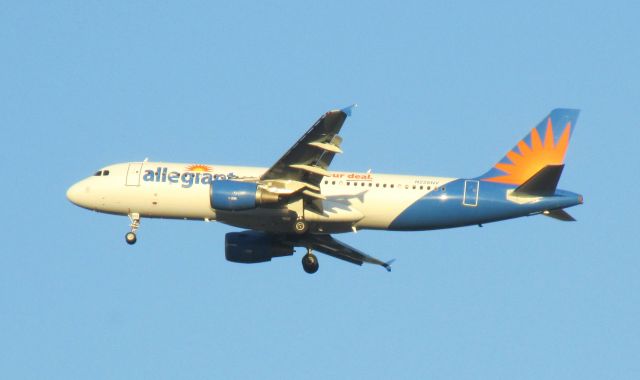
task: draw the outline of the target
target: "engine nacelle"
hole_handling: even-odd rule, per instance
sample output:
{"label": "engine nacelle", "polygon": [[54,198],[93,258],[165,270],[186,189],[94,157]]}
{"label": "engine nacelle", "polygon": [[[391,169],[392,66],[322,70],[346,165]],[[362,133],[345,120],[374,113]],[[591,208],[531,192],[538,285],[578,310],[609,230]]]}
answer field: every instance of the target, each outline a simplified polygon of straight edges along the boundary
{"label": "engine nacelle", "polygon": [[257,263],[270,261],[272,258],[292,255],[294,251],[293,246],[277,241],[271,235],[257,231],[246,231],[242,232],[227,233],[225,236],[225,256],[228,261],[239,263]]}
{"label": "engine nacelle", "polygon": [[278,195],[259,188],[257,183],[249,182],[244,182],[229,180],[216,180],[211,183],[210,192],[210,204],[213,209],[219,210],[232,211],[249,210],[257,207],[276,203],[280,200]]}

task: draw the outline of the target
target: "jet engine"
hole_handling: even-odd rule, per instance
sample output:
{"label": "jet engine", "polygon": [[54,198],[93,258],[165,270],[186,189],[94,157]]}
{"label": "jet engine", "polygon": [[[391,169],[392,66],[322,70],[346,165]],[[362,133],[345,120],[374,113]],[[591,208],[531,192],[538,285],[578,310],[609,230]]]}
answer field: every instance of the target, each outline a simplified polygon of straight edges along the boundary
{"label": "jet engine", "polygon": [[272,236],[266,233],[257,231],[246,231],[242,232],[227,233],[225,236],[225,256],[228,261],[239,263],[257,263],[270,261],[272,258],[292,255],[294,251],[293,246],[278,241]]}
{"label": "jet engine", "polygon": [[278,203],[280,199],[278,195],[259,188],[257,183],[228,180],[216,180],[211,183],[210,192],[210,204],[212,208],[217,210],[232,211],[249,210],[261,206]]}

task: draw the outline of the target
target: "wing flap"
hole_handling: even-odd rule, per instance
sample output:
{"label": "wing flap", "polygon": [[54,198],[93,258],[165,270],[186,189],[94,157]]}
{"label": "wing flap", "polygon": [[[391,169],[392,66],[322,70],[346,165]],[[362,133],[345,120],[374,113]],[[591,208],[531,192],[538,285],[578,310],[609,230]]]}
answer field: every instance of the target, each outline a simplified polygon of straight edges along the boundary
{"label": "wing flap", "polygon": [[294,165],[289,165],[289,167],[295,169],[299,169],[305,171],[325,177],[329,175],[328,171],[323,168],[319,166],[310,165],[298,164],[292,164]]}
{"label": "wing flap", "polygon": [[339,146],[342,141],[338,134],[346,119],[351,114],[351,107],[345,109],[329,111],[322,116],[273,166],[264,173],[260,179],[264,181],[271,180],[288,180],[304,182],[316,187],[320,185],[322,178],[328,175],[327,170],[335,154],[342,152]]}

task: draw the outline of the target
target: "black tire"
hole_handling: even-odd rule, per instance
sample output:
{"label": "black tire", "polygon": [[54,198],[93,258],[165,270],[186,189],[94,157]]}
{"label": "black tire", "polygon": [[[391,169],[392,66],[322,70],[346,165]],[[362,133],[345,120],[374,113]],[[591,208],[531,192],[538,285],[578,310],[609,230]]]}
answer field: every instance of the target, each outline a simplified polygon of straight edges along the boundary
{"label": "black tire", "polygon": [[294,224],[293,229],[296,234],[304,234],[308,229],[308,224],[303,220],[297,220]]}
{"label": "black tire", "polygon": [[137,237],[135,233],[133,232],[129,232],[125,234],[125,241],[130,245],[132,245],[136,243],[137,239]]}
{"label": "black tire", "polygon": [[302,259],[302,264],[303,268],[306,273],[312,274],[317,272],[319,268],[319,263],[316,256],[312,254],[308,253],[309,254],[304,255]]}

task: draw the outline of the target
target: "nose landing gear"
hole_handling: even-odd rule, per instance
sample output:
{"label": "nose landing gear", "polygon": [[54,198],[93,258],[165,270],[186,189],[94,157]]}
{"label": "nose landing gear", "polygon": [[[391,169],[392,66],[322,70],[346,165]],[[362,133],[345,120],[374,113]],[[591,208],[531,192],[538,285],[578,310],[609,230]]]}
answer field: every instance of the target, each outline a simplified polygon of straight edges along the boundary
{"label": "nose landing gear", "polygon": [[130,245],[132,245],[136,243],[137,239],[136,232],[138,229],[140,225],[140,215],[137,213],[129,213],[128,216],[131,222],[130,226],[131,230],[131,231],[125,234],[125,241]]}
{"label": "nose landing gear", "polygon": [[307,254],[303,256],[302,260],[302,264],[303,268],[306,273],[312,274],[318,271],[319,267],[319,264],[317,258],[312,252],[311,248],[307,248]]}

